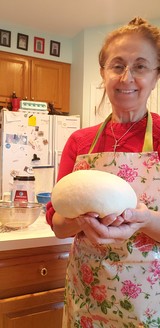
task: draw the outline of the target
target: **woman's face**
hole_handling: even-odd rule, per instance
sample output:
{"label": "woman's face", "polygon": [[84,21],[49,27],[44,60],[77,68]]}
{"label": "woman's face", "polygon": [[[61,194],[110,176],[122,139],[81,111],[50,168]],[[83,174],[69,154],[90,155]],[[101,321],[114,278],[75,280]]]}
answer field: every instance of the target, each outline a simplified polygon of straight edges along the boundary
{"label": "woman's face", "polygon": [[108,96],[112,105],[113,110],[120,111],[127,111],[145,112],[147,100],[158,79],[158,75],[157,70],[152,70],[158,67],[157,54],[156,50],[149,41],[135,34],[127,34],[112,41],[108,48],[108,55],[105,67],[101,69],[101,74],[104,81],[104,85]]}

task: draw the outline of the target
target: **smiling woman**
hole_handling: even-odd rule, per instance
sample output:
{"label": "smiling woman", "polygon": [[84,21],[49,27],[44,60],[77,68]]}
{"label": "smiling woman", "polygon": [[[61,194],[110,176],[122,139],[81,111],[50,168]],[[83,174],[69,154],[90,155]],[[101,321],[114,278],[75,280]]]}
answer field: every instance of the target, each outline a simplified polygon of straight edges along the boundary
{"label": "smiling woman", "polygon": [[[82,192],[86,202],[90,205],[97,202],[102,191],[103,182],[97,177],[88,182],[90,193],[87,187],[79,188],[77,183],[72,191],[73,195],[67,199],[70,209],[63,208],[64,212],[60,213],[58,209],[53,209],[51,202],[47,206],[47,219],[50,223],[57,237],[62,238],[75,235],[69,263],[67,268],[64,316],[63,327],[112,327],[116,328],[131,327],[135,328],[156,325],[160,322],[160,308],[158,291],[160,279],[156,268],[160,266],[160,261],[157,257],[157,253],[160,249],[160,204],[159,191],[160,169],[160,118],[158,114],[148,112],[147,101],[160,76],[160,29],[139,18],[135,18],[127,25],[112,32],[107,37],[99,55],[100,72],[103,80],[104,92],[103,102],[106,94],[109,98],[111,103],[112,113],[101,124],[76,131],[68,140],[61,157],[57,186],[69,177],[70,172],[82,169],[86,170],[103,171],[116,175],[130,184],[137,196],[137,207],[133,208],[127,200],[126,209],[119,215],[112,209],[111,213],[100,215],[96,208],[87,207],[86,212],[78,216],[77,212],[72,216],[76,201],[78,211],[81,207],[79,200]],[[93,201],[92,194],[95,190],[94,182],[98,179],[99,189]],[[111,206],[119,201],[120,197],[116,196],[110,200]],[[61,191],[58,198],[59,202],[64,198]],[[108,198],[101,203],[107,204]],[[120,191],[123,195],[123,186]]]}
{"label": "smiling woman", "polygon": [[[145,28],[141,26],[141,33],[135,30],[136,37],[134,41],[131,37],[132,29],[132,23],[127,30],[122,28],[117,36],[111,34],[101,52],[99,57],[101,69],[101,74],[104,81],[105,90],[112,104],[112,111],[113,113],[112,118],[113,122],[115,115],[122,122],[129,120],[133,122],[136,121],[146,113],[146,107],[148,96],[154,88],[157,81],[159,68],[158,57],[155,47],[149,36],[146,37],[146,32]],[[126,118],[121,116],[121,111],[119,110],[119,106],[123,106],[123,111],[126,107]],[[154,38],[156,43],[156,32]],[[108,42],[112,40],[112,43]],[[139,106],[141,106],[141,111],[139,107]]]}

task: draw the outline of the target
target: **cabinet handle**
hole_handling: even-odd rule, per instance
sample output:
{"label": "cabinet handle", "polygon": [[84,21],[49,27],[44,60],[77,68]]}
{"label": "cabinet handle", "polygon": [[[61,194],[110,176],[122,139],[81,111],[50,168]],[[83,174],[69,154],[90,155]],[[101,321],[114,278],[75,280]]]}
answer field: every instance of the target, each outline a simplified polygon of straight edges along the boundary
{"label": "cabinet handle", "polygon": [[48,272],[47,268],[43,267],[40,271],[40,272],[42,276],[46,276],[48,273]]}

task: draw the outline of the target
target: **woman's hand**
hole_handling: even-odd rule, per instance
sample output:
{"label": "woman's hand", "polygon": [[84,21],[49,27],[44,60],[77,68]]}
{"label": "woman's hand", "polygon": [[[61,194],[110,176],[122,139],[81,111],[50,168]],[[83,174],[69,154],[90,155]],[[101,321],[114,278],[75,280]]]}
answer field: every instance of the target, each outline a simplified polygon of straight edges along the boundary
{"label": "woman's hand", "polygon": [[78,217],[74,219],[64,218],[56,213],[54,214],[53,223],[53,229],[55,233],[58,238],[65,238],[73,236],[82,230],[86,236],[92,243],[101,244],[107,244],[117,242],[122,242],[127,239],[131,237],[134,233],[140,230],[155,240],[160,242],[160,212],[156,212],[148,209],[146,205],[140,202],[136,209],[126,209],[121,215],[117,217],[113,214],[100,219],[97,213],[88,213],[84,215]]}
{"label": "woman's hand", "polygon": [[98,215],[95,213],[89,213],[79,217],[75,219],[79,225],[86,235],[90,241],[94,243],[105,244],[109,243],[120,242],[127,239],[132,236],[135,232],[144,227],[150,222],[151,212],[143,203],[140,203],[137,209],[128,209],[123,212],[122,215],[117,217],[113,214],[105,217],[101,219],[98,219]]}

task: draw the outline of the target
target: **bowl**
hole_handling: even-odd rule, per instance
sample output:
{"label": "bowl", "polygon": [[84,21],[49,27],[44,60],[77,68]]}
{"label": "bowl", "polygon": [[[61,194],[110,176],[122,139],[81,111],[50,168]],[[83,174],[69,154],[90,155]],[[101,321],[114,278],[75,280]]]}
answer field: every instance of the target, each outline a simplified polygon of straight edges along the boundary
{"label": "bowl", "polygon": [[0,201],[0,223],[5,226],[9,228],[19,229],[20,228],[25,228],[34,223],[39,216],[42,208],[42,205],[37,203],[25,202],[4,201]]}
{"label": "bowl", "polygon": [[51,202],[51,193],[49,192],[40,192],[42,193],[38,193],[36,196],[38,203],[45,204],[47,204],[50,200]]}

